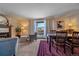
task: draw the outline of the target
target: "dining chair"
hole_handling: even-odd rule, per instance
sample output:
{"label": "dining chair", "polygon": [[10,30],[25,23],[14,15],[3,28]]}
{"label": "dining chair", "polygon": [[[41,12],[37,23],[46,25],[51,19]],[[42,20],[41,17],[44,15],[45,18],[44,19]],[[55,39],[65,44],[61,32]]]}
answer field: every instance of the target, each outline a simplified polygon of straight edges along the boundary
{"label": "dining chair", "polygon": [[29,36],[29,40],[30,42],[36,40],[37,40],[37,33],[33,33],[35,34],[30,34]]}
{"label": "dining chair", "polygon": [[16,50],[17,38],[2,38],[4,39],[0,39],[0,56],[15,56],[16,54]]}
{"label": "dining chair", "polygon": [[74,51],[74,48],[79,48],[79,32],[73,32],[72,37],[72,44],[71,46],[72,54],[76,53]]}
{"label": "dining chair", "polygon": [[51,43],[54,47],[54,45],[56,37],[56,30],[53,30],[52,33],[51,39]]}
{"label": "dining chair", "polygon": [[67,38],[67,32],[61,31],[57,31],[56,34],[56,38],[55,42],[56,40],[55,46],[56,44],[56,51],[58,52],[59,49],[60,51],[59,47],[63,48],[61,47],[63,47],[64,50],[63,51],[65,54],[65,41]]}
{"label": "dining chair", "polygon": [[47,42],[49,46],[49,50],[51,53],[51,48],[53,45],[55,40],[56,34],[56,30],[52,30],[51,32],[47,34]]}
{"label": "dining chair", "polygon": [[51,39],[52,43],[51,41],[52,44],[54,39],[55,41],[56,31],[57,30],[51,30],[51,31],[47,36],[47,44],[50,40],[51,37],[52,41]]}

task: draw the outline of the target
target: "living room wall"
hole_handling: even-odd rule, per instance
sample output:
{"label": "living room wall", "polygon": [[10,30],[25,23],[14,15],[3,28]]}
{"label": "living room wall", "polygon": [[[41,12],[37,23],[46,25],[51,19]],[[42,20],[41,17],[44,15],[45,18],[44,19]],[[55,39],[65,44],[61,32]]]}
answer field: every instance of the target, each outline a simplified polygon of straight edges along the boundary
{"label": "living room wall", "polygon": [[28,35],[29,33],[29,19],[17,16],[12,16],[8,15],[7,17],[11,26],[12,26],[12,36],[13,38],[16,34],[15,29],[18,25],[21,25],[22,29],[21,35],[24,36]]}
{"label": "living room wall", "polygon": [[[76,31],[79,31],[79,14],[77,10],[77,12],[75,11],[72,13],[68,13],[58,16],[54,16],[48,17],[46,18],[47,24],[47,32],[50,32],[50,30],[59,30],[57,27],[57,21],[63,21],[63,25],[64,27],[60,30],[64,29],[65,30],[70,28],[70,27]],[[76,13],[75,14],[75,12],[76,12]]]}

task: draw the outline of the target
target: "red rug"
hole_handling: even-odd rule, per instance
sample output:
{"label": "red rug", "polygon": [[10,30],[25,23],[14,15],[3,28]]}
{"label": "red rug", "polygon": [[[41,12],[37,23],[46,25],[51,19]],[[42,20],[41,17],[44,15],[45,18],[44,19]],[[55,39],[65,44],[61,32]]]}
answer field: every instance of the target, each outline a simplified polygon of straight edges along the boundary
{"label": "red rug", "polygon": [[[63,48],[58,47],[60,48],[57,53],[56,50],[55,46],[52,46],[51,50],[51,54],[49,50],[49,46],[47,42],[48,41],[40,41],[40,43],[38,51],[37,56],[71,56],[72,54],[71,55],[71,50],[67,48],[69,47],[66,47],[66,53],[63,52]],[[75,50],[79,52],[79,49],[75,49]],[[78,56],[79,54],[79,53],[77,54]]]}

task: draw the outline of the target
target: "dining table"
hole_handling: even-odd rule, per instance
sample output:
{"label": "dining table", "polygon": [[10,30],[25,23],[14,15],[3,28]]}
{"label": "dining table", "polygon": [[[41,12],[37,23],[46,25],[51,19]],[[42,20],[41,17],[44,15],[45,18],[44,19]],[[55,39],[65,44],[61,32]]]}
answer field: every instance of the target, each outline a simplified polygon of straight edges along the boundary
{"label": "dining table", "polygon": [[[49,45],[49,50],[51,53],[52,42],[55,41],[56,37],[56,33],[52,34],[47,34],[47,42]],[[67,34],[67,39],[64,41],[72,43],[72,34]]]}

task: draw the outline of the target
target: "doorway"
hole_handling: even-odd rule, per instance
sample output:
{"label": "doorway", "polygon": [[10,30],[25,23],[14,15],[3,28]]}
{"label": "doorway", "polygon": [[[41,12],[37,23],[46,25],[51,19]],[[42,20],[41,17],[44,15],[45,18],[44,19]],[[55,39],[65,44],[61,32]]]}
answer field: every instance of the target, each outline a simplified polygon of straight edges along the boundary
{"label": "doorway", "polygon": [[37,38],[45,38],[46,36],[46,20],[44,19],[39,19],[41,20],[36,19],[35,22],[35,26],[34,24],[35,28],[35,32],[37,32]]}

